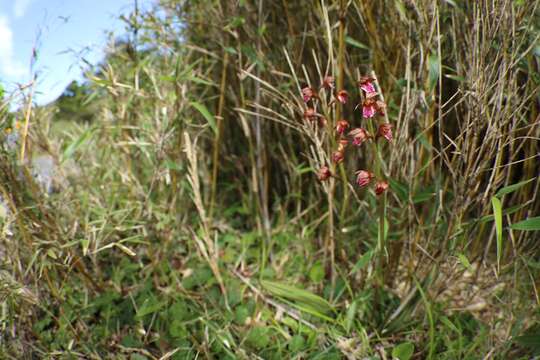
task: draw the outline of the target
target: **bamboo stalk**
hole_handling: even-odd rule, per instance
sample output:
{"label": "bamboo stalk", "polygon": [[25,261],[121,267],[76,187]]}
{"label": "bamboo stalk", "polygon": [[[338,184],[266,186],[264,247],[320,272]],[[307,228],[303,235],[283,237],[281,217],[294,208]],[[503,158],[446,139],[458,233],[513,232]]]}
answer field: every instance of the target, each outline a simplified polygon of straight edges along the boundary
{"label": "bamboo stalk", "polygon": [[27,140],[30,118],[31,114],[33,97],[35,85],[35,80],[33,80],[30,87],[30,92],[29,97],[26,108],[25,115],[25,121],[23,129],[21,145],[20,158],[20,162],[23,163],[25,158]]}
{"label": "bamboo stalk", "polygon": [[214,139],[213,150],[211,194],[209,210],[209,217],[211,220],[215,204],[215,199],[217,187],[217,180],[219,169],[219,162],[220,144],[222,135],[223,119],[223,112],[225,100],[226,83],[227,79],[228,54],[227,50],[223,50],[224,54],[222,60],[222,69],[220,87],[220,95],[216,117],[217,119],[217,133]]}

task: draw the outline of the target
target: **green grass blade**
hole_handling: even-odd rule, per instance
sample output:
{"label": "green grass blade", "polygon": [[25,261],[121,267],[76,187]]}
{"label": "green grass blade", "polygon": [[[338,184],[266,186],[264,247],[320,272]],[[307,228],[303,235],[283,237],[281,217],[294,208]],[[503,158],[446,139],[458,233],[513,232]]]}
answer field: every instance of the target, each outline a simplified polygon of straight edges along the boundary
{"label": "green grass blade", "polygon": [[425,306],[429,324],[429,350],[428,354],[427,359],[433,359],[433,355],[435,350],[435,325],[432,312],[431,307],[424,291],[421,285],[415,277],[414,279],[415,285],[419,291]]}
{"label": "green grass blade", "polygon": [[535,177],[530,179],[526,180],[501,188],[496,194],[496,196],[500,198],[504,195],[511,193],[519,189],[525,185],[535,180],[537,178]]}
{"label": "green grass blade", "polygon": [[497,264],[500,268],[500,263],[502,252],[502,242],[503,238],[502,227],[502,205],[500,200],[496,197],[492,197],[492,204],[495,222],[496,229],[497,243]]}
{"label": "green grass blade", "polygon": [[66,160],[72,157],[76,150],[78,149],[90,139],[95,129],[96,128],[89,128],[83,132],[79,138],[68,145],[62,154],[62,155],[60,163],[62,163]]}

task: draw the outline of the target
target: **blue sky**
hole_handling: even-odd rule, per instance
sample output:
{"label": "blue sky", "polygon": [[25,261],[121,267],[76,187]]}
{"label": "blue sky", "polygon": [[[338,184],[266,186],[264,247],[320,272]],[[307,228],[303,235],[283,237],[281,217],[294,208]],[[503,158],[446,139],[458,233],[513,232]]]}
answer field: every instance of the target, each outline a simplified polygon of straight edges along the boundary
{"label": "blue sky", "polygon": [[[107,32],[112,31],[118,35],[123,33],[124,25],[118,18],[120,14],[129,12],[133,7],[134,0],[0,0],[0,81],[7,90],[12,89],[18,84],[25,84],[31,79],[30,62],[33,48],[37,41],[39,51],[37,64],[35,66],[39,76],[35,99],[38,104],[45,104],[55,99],[72,80],[81,78],[81,57],[94,64],[103,57],[103,49],[107,42]],[[138,0],[143,7],[148,7],[152,0]]]}

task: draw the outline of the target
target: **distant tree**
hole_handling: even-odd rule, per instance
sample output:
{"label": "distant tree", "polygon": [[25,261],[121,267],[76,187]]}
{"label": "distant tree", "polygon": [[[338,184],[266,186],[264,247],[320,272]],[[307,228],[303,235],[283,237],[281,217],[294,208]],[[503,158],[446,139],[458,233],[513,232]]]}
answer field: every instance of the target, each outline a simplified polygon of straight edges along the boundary
{"label": "distant tree", "polygon": [[74,79],[66,88],[59,98],[56,100],[55,104],[57,108],[57,119],[70,120],[80,122],[91,122],[93,118],[93,112],[90,106],[88,106],[85,102],[90,93],[89,87],[84,83],[80,83]]}

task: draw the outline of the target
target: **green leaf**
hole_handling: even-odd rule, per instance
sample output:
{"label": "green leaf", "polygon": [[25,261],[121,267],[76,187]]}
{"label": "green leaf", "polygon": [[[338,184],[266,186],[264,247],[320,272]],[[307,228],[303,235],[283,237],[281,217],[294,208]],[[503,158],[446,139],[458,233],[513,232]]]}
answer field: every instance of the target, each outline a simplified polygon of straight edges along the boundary
{"label": "green leaf", "polygon": [[207,121],[209,125],[217,136],[218,130],[216,122],[214,115],[210,113],[210,112],[204,104],[197,102],[190,102],[191,106],[198,110],[203,116]]}
{"label": "green leaf", "polygon": [[435,54],[431,54],[428,58],[429,81],[430,90],[431,89],[433,89],[437,83],[439,79],[440,73],[440,61],[439,57]]}
{"label": "green leaf", "polygon": [[432,191],[427,190],[429,191],[422,191],[418,193],[417,193],[413,196],[412,200],[414,204],[418,204],[429,200],[435,196],[435,193]]}
{"label": "green leaf", "polygon": [[526,180],[501,188],[496,194],[496,196],[500,198],[504,195],[511,193],[517,190],[527,184],[535,180],[537,178],[535,177],[530,179]]}
{"label": "green leaf", "polygon": [[357,262],[350,273],[353,274],[356,272],[365,268],[371,259],[375,251],[371,250],[367,252],[366,252]]}
{"label": "green leaf", "polygon": [[395,0],[395,2],[396,8],[399,14],[402,21],[405,22],[407,21],[407,12],[405,6],[401,0]]}
{"label": "green leaf", "polygon": [[90,242],[90,240],[86,238],[83,239],[82,238],[80,242],[83,250],[83,255],[85,256],[87,255]]}
{"label": "green leaf", "polygon": [[321,282],[324,278],[325,272],[324,273],[324,268],[321,262],[316,262],[311,268],[309,272],[309,276],[310,280],[316,283],[317,283]]}
{"label": "green leaf", "polygon": [[253,327],[248,333],[246,337],[246,342],[252,347],[258,350],[260,350],[268,346],[270,342],[270,329],[266,327]]}
{"label": "green leaf", "polygon": [[308,291],[284,284],[276,282],[264,280],[261,280],[261,284],[267,291],[276,296],[292,301],[305,308],[314,310],[323,314],[328,314],[332,312],[333,308],[327,300]]}
{"label": "green leaf", "polygon": [[472,271],[472,267],[469,261],[465,255],[460,253],[460,254],[457,255],[459,260],[461,263],[467,270]]}
{"label": "green leaf", "polygon": [[393,192],[399,197],[401,201],[408,201],[409,192],[408,189],[407,185],[398,181],[394,180],[390,178],[389,180],[390,186]]}
{"label": "green leaf", "polygon": [[67,146],[62,155],[60,163],[62,163],[66,160],[72,157],[76,150],[78,149],[90,139],[95,129],[96,128],[90,128],[88,129],[82,133],[80,137]]}
{"label": "green leaf", "polygon": [[292,353],[296,353],[303,349],[305,346],[305,341],[302,335],[295,335],[290,339],[288,347],[291,352]]}
{"label": "green leaf", "polygon": [[414,352],[414,345],[410,342],[405,342],[400,344],[393,348],[392,353],[392,357],[401,360],[410,360]]}
{"label": "green leaf", "polygon": [[497,263],[499,267],[502,253],[502,242],[503,238],[502,229],[502,205],[500,200],[496,197],[492,197],[492,203],[495,222],[496,229],[497,243]]}
{"label": "green leaf", "polygon": [[184,338],[189,335],[185,325],[181,320],[175,319],[170,323],[168,331],[169,330],[170,337],[180,338]]}
{"label": "green leaf", "polygon": [[345,322],[345,328],[348,334],[350,332],[354,323],[354,320],[356,316],[357,311],[358,303],[357,301],[353,301],[349,307],[348,306]]}
{"label": "green leaf", "polygon": [[466,78],[461,76],[456,75],[452,75],[448,74],[450,75],[445,75],[445,77],[451,79],[455,81],[461,82],[465,82],[466,80]]}
{"label": "green leaf", "polygon": [[188,80],[189,80],[194,83],[199,84],[210,86],[214,86],[217,84],[214,84],[214,83],[201,78],[193,75],[189,75],[191,76],[188,76]]}
{"label": "green leaf", "polygon": [[511,225],[510,228],[514,230],[531,231],[536,231],[540,230],[540,217],[533,217]]}
{"label": "green leaf", "polygon": [[245,325],[246,321],[249,316],[249,310],[245,305],[241,305],[236,308],[235,313],[234,321],[239,325]]}
{"label": "green leaf", "polygon": [[158,302],[158,301],[155,297],[146,298],[142,305],[138,310],[136,316],[139,318],[157,312],[163,307],[164,303],[162,302]]}
{"label": "green leaf", "polygon": [[129,359],[132,360],[148,360],[148,357],[145,356],[141,354],[133,353],[135,354],[131,354]]}
{"label": "green leaf", "polygon": [[528,329],[525,333],[518,337],[514,338],[514,343],[515,342],[526,348],[530,349],[534,355],[540,355],[540,326],[535,326],[535,327]]}
{"label": "green leaf", "polygon": [[369,47],[362,43],[348,36],[346,36],[345,42],[350,45],[361,49],[370,50]]}
{"label": "green leaf", "polygon": [[427,149],[425,150],[432,151],[433,148],[428,139],[424,133],[421,133],[417,138],[422,145]]}
{"label": "green leaf", "polygon": [[[527,206],[527,204],[520,204],[522,205],[517,205],[503,210],[503,216],[512,214]],[[481,223],[490,222],[488,221],[493,221],[494,217],[492,214],[484,216],[478,220]]]}
{"label": "green leaf", "polygon": [[168,311],[169,312],[169,316],[171,319],[180,320],[185,320],[189,314],[189,310],[185,302],[181,300],[180,300],[171,305],[171,306]]}

